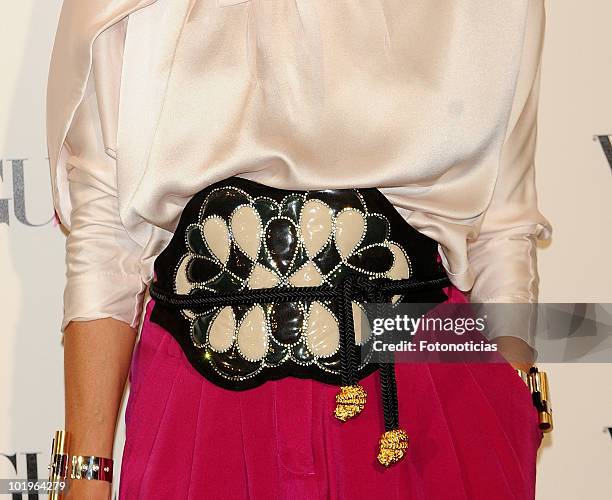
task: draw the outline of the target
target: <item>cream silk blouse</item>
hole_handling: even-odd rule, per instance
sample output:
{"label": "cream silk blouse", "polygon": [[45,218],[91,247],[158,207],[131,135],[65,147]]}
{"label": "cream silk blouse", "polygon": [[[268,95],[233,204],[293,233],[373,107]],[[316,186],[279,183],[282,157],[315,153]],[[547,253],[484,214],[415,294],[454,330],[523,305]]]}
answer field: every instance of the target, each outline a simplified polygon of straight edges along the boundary
{"label": "cream silk blouse", "polygon": [[[534,156],[541,53],[545,18],[542,0],[65,0],[53,51],[48,88],[48,137],[54,205],[61,221],[69,230],[62,332],[69,321],[112,317],[137,326],[155,258],[169,241],[184,205],[196,191],[234,174],[276,187],[297,189],[379,187],[412,226],[439,242],[439,253],[453,283],[474,301],[537,302],[536,240],[550,238],[552,228],[537,206],[534,176]],[[508,328],[507,335],[524,336],[517,325]]]}

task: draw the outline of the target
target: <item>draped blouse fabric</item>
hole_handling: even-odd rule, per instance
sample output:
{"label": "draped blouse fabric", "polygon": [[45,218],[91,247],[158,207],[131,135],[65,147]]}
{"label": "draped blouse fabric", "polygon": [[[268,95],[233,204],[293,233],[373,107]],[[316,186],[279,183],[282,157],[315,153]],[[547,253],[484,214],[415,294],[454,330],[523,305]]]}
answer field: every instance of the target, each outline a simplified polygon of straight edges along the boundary
{"label": "draped blouse fabric", "polygon": [[54,204],[60,220],[70,231],[67,241],[67,275],[62,332],[69,321],[111,317],[138,326],[144,293],[153,273],[153,260],[168,242],[189,197],[211,183],[235,175],[280,188],[297,189],[379,187],[414,228],[438,241],[442,261],[454,285],[470,294],[471,301],[536,302],[538,293],[536,240],[550,238],[551,225],[538,209],[535,187],[534,157],[541,54],[545,17],[543,0],[87,0],[65,0],[55,41],[48,86],[48,136]]}

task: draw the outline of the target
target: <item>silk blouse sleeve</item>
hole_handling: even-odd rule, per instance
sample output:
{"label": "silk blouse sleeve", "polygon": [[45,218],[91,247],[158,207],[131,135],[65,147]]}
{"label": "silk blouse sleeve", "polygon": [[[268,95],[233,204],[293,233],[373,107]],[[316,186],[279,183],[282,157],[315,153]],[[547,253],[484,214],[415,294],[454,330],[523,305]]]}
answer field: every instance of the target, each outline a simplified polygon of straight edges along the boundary
{"label": "silk blouse sleeve", "polygon": [[[534,159],[537,134],[537,116],[545,20],[544,1],[530,1],[520,70],[516,86],[512,110],[500,159],[500,167],[491,202],[483,218],[478,239],[468,241],[468,259],[475,275],[475,282],[469,294],[470,301],[481,303],[518,303],[533,304],[538,301],[539,283],[536,253],[536,240],[550,238],[553,229],[547,218],[539,211],[536,192]],[[493,317],[488,318],[489,336],[513,336],[521,338],[534,347],[534,305],[489,308],[495,313]]]}
{"label": "silk blouse sleeve", "polygon": [[89,320],[110,317],[123,321],[134,327],[138,326],[145,287],[140,276],[140,257],[143,249],[131,239],[123,227],[119,214],[117,190],[116,136],[119,89],[126,24],[125,19],[100,34],[93,45],[92,64],[84,96],[73,117],[64,146],[68,153],[65,163],[65,180],[59,183],[54,198],[54,205],[61,221],[69,232],[66,242],[66,285],[64,291],[64,310],[61,331],[73,320]]}

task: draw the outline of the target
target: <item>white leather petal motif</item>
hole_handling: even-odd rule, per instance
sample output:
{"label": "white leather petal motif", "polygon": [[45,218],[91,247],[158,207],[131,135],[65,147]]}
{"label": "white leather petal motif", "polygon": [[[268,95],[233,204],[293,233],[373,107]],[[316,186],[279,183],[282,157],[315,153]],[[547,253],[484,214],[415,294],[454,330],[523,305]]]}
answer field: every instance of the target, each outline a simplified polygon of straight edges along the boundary
{"label": "white leather petal motif", "polygon": [[219,217],[214,216],[205,220],[203,224],[202,233],[208,247],[215,257],[217,257],[222,264],[225,265],[229,257],[230,249],[230,242],[229,231],[223,219]]}
{"label": "white leather petal motif", "polygon": [[410,278],[410,266],[408,261],[402,249],[395,243],[389,243],[389,247],[392,253],[394,258],[394,262],[391,268],[387,273],[387,276],[391,279],[397,280],[406,279]]}
{"label": "white leather petal motif", "polygon": [[248,287],[252,289],[272,288],[278,284],[279,278],[274,273],[263,266],[259,264],[256,264],[253,269],[249,278],[248,283]]}
{"label": "white leather petal motif", "polygon": [[296,287],[319,286],[322,282],[322,277],[316,266],[309,260],[305,265],[301,266],[289,279],[290,285]]}
{"label": "white leather petal motif", "polygon": [[365,343],[371,336],[371,331],[367,317],[365,312],[363,308],[357,303],[353,301],[352,304],[352,311],[354,323],[355,339],[355,344],[361,345]]}
{"label": "white leather petal motif", "polygon": [[231,229],[234,240],[240,248],[251,260],[256,261],[259,251],[261,242],[262,228],[260,220],[254,208],[245,204],[234,211],[231,218]]}
{"label": "white leather petal motif", "polygon": [[[187,273],[187,268],[189,264],[194,257],[192,254],[184,254],[176,272],[174,287],[175,285],[175,293],[183,295],[186,295],[190,293],[193,287],[192,283],[188,280]],[[185,316],[191,319],[195,318],[197,316],[190,310],[185,309],[181,311]]]}
{"label": "white leather petal motif", "polygon": [[250,361],[260,361],[266,354],[268,345],[267,342],[267,333],[265,315],[263,308],[259,305],[255,305],[245,316],[240,323],[237,335],[237,345],[240,352],[244,358]]}
{"label": "white leather petal motif", "polygon": [[234,333],[236,324],[232,306],[226,306],[218,312],[211,324],[208,337],[211,348],[218,352],[225,352],[230,348],[233,342]]}
{"label": "white leather petal motif", "polygon": [[[395,243],[389,243],[389,247],[394,257],[394,261],[391,268],[387,273],[387,277],[394,280],[408,279],[411,274],[410,264],[404,252],[400,246]],[[396,295],[391,298],[391,303],[396,304],[401,299],[401,295]]]}
{"label": "white leather petal motif", "polygon": [[365,218],[362,212],[355,209],[350,208],[344,210],[338,215],[336,219],[335,238],[338,251],[343,259],[347,258],[359,243],[363,236],[365,229]]}
{"label": "white leather petal motif", "polygon": [[315,256],[325,245],[331,236],[332,228],[332,221],[331,210],[326,204],[319,200],[312,199],[306,201],[303,206],[300,215],[300,230],[302,237],[302,241],[309,257]]}
{"label": "white leather petal motif", "polygon": [[314,301],[311,305],[308,315],[305,335],[307,346],[311,353],[317,357],[324,358],[333,355],[337,350],[339,346],[339,330],[337,321],[334,315],[320,302]]}
{"label": "white leather petal motif", "polygon": [[183,295],[189,294],[193,287],[192,283],[188,280],[187,273],[187,268],[189,264],[194,257],[190,254],[186,254],[182,256],[182,259],[178,267],[176,272],[175,287],[175,293]]}

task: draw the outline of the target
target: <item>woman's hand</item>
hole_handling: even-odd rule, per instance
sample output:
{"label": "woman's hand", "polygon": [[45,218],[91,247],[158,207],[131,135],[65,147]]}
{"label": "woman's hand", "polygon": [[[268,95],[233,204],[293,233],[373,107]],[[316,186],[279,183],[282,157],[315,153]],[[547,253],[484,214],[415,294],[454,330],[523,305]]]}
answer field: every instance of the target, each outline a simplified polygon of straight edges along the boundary
{"label": "woman's hand", "polygon": [[493,339],[493,340],[497,345],[499,353],[515,368],[528,372],[535,361],[533,349],[523,340],[517,337],[509,336],[500,336]]}
{"label": "woman's hand", "polygon": [[[65,427],[70,436],[67,452],[71,455],[90,455],[112,458],[116,423],[130,365],[137,332],[126,323],[112,318],[105,318],[89,321],[71,321],[64,331],[65,409]],[[111,485],[106,480],[72,480],[68,498],[79,499],[110,499]]]}

